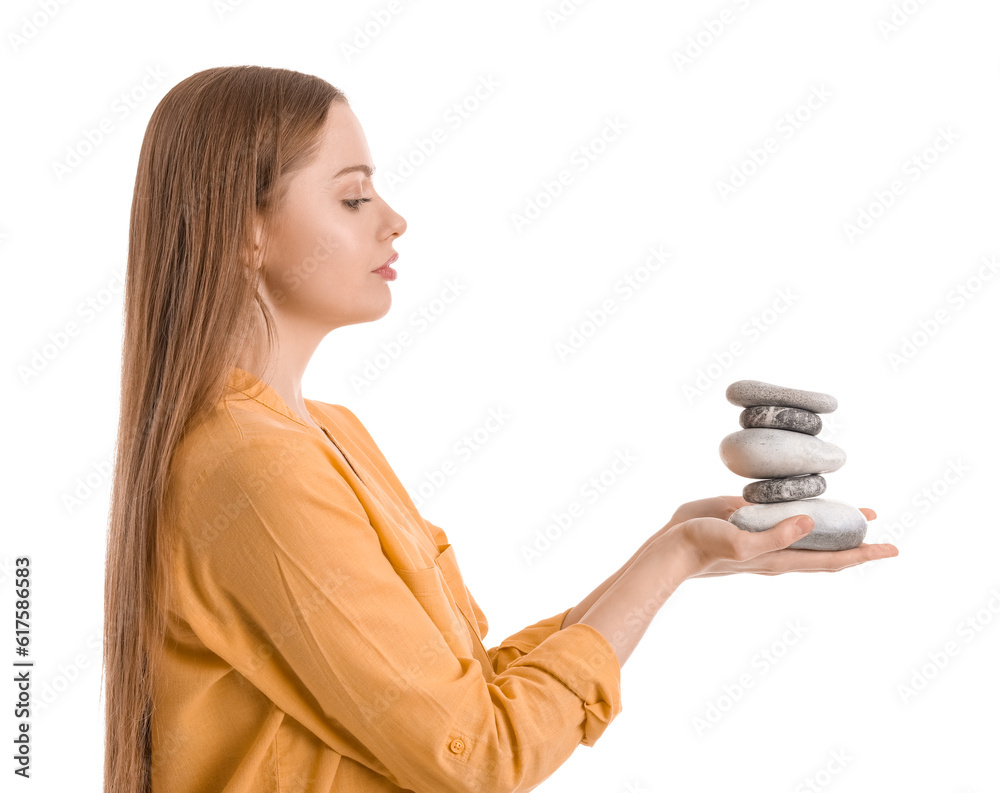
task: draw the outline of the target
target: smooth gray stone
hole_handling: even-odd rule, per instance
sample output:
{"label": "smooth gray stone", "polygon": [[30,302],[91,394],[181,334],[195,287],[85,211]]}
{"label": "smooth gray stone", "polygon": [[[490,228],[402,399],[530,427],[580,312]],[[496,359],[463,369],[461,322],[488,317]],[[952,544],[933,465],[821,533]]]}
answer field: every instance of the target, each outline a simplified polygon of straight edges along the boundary
{"label": "smooth gray stone", "polygon": [[782,429],[799,432],[811,435],[816,435],[822,430],[822,420],[819,415],[814,412],[797,408],[769,405],[764,405],[745,408],[739,416],[740,426],[744,428],[767,428]]}
{"label": "smooth gray stone", "polygon": [[784,387],[754,380],[741,380],[730,384],[726,391],[726,397],[729,402],[742,407],[767,406],[778,406],[798,408],[816,413],[827,413],[835,411],[838,405],[836,398],[828,394]]}
{"label": "smooth gray stone", "polygon": [[756,503],[773,503],[812,498],[821,495],[826,489],[826,483],[824,478],[819,474],[813,475],[770,479],[750,483],[743,488],[743,498],[748,501]]}
{"label": "smooth gray stone", "polygon": [[753,428],[738,431],[727,435],[720,444],[719,451],[724,464],[734,473],[751,479],[765,479],[831,472],[839,469],[846,461],[846,454],[840,447],[813,436],[787,430],[762,428]]}
{"label": "smooth gray stone", "polygon": [[787,547],[793,549],[822,550],[843,550],[857,547],[865,538],[868,522],[860,510],[846,503],[829,499],[811,499],[768,504],[755,504],[737,509],[728,520],[743,530],[755,532],[768,530],[782,520],[797,514],[807,514],[814,518],[815,525],[813,530]]}

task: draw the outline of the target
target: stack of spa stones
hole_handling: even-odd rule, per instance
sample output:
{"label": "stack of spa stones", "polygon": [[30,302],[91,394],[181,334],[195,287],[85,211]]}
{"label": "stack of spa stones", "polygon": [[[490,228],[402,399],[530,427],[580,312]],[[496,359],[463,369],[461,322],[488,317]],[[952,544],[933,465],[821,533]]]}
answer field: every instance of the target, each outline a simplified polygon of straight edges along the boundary
{"label": "stack of spa stones", "polygon": [[799,514],[809,514],[815,521],[814,530],[787,547],[794,549],[823,550],[842,550],[856,547],[864,540],[868,522],[860,510],[844,502],[818,498],[826,489],[826,481],[821,474],[836,471],[846,462],[846,453],[837,446],[816,437],[822,427],[821,414],[837,410],[837,399],[827,394],[783,387],[753,380],[741,380],[731,384],[726,391],[728,402],[745,408],[738,418],[742,429],[725,437],[720,445],[720,455],[725,465],[737,475],[758,480],[744,487],[743,498],[753,504],[736,510],[729,520],[743,530],[756,532],[770,529],[783,519]]}

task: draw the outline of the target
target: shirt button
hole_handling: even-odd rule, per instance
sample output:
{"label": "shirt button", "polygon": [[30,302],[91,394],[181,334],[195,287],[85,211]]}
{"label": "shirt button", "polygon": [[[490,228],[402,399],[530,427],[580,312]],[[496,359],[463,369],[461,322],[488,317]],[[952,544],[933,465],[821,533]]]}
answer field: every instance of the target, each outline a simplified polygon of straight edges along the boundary
{"label": "shirt button", "polygon": [[460,739],[456,739],[451,742],[450,747],[451,751],[456,754],[461,752],[464,750],[465,746],[464,742]]}

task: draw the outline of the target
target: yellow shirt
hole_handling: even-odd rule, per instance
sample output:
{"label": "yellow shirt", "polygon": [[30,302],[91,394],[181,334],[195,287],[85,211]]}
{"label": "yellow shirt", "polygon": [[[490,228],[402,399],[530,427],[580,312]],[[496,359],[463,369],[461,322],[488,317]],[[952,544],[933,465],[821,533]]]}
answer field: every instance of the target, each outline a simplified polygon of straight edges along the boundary
{"label": "yellow shirt", "polygon": [[[465,584],[445,530],[424,520],[361,421],[344,406],[304,399],[318,430],[295,415],[272,388],[253,377],[253,386],[224,396],[208,419],[184,436],[172,461],[167,499],[173,543],[168,634],[154,678],[154,710],[152,719],[153,793],[364,791],[529,791],[551,775],[581,743],[591,747],[621,710],[620,667],[614,649],[598,630],[579,622],[559,630],[568,609],[527,627],[488,650],[482,642],[489,625]],[[250,373],[233,368],[228,384],[245,386]]]}

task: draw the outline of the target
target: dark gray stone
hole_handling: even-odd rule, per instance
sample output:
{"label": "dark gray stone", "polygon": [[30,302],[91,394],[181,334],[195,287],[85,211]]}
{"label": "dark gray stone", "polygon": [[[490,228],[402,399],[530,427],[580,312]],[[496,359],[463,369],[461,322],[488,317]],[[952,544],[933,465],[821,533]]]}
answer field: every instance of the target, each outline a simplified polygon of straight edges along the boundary
{"label": "dark gray stone", "polygon": [[820,475],[803,476],[779,478],[753,482],[745,486],[743,490],[743,498],[748,501],[756,503],[770,503],[783,502],[817,497],[826,491],[826,483],[824,478]]}
{"label": "dark gray stone", "polygon": [[743,407],[766,406],[777,406],[798,408],[816,413],[828,413],[837,410],[837,400],[833,396],[823,393],[789,388],[754,380],[741,380],[733,383],[727,388],[726,397],[730,403]]}
{"label": "dark gray stone", "polygon": [[742,428],[767,428],[782,429],[799,432],[811,435],[816,435],[822,430],[822,420],[819,415],[811,411],[795,408],[770,405],[749,407],[743,410],[738,420]]}

